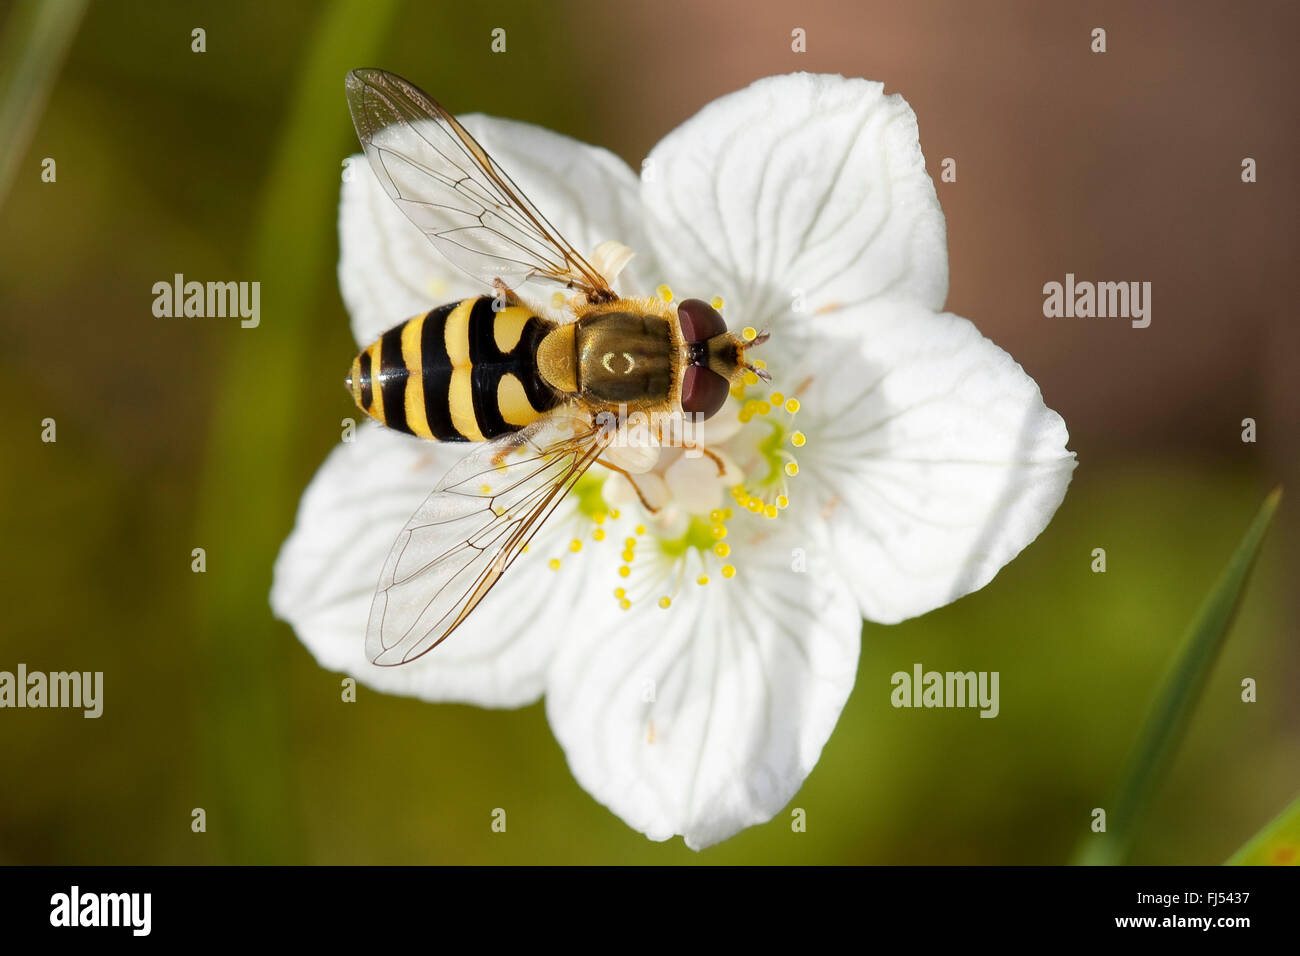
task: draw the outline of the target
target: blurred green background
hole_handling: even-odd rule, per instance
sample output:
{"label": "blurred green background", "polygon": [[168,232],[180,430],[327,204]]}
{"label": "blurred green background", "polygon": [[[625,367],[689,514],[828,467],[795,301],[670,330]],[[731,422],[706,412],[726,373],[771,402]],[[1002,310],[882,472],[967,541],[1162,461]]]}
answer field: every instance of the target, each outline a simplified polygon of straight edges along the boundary
{"label": "blurred green background", "polygon": [[[89,4],[29,138],[0,144],[17,158],[10,193],[0,198],[0,368],[9,410],[0,420],[2,527],[0,669],[104,670],[105,715],[88,721],[75,711],[0,710],[0,863],[364,862],[1063,863],[1087,836],[1091,808],[1107,805],[1177,639],[1271,486],[1300,489],[1295,175],[1296,11],[1281,3],[1090,4],[1085,11],[1033,3],[652,3],[459,4],[155,3]],[[360,693],[358,704],[340,703],[339,676],[323,671],[267,606],[271,564],[305,487],[351,410],[338,381],[354,351],[335,279],[340,160],[356,149],[342,92],[345,70],[378,65],[412,78],[453,109],[521,118],[612,149],[635,166],[660,137],[709,101],[763,75],[804,69],[878,78],[913,104],[932,176],[946,155],[958,159],[958,182],[937,184],[949,225],[953,308],[1020,360],[1067,423],[1081,464],[1064,505],[1043,536],[981,592],[902,627],[866,626],[857,686],[819,764],[791,805],[807,810],[807,833],[791,833],[789,810],[705,853],[647,841],[593,801],[572,779],[539,705],[504,713]],[[1300,790],[1295,506],[1285,499],[1225,651],[1133,852],[1136,863],[1222,862]],[[1001,715],[891,709],[889,675],[919,660],[928,667],[1001,671]],[[1070,271],[1082,278],[1153,281],[1153,325],[1042,318],[1042,284]],[[154,318],[152,284],[174,275],[262,282],[262,326],[243,331],[235,320]],[[21,45],[6,37],[0,72],[12,79]],[[509,833],[491,833],[492,808],[509,808]],[[4,30],[24,20],[25,7],[0,5]],[[1094,26],[1108,29],[1108,53],[1088,51]],[[1259,442],[1241,443],[1240,419],[1257,419]],[[1259,182],[1239,181],[1244,156],[1258,160]],[[1258,680],[1258,703],[1240,702],[1242,678]],[[193,547],[207,548],[207,573],[190,573]],[[191,808],[207,809],[207,833],[191,833]],[[1094,547],[1107,549],[1108,572],[1090,573]],[[790,52],[793,28],[807,30],[807,54]],[[489,51],[495,27],[507,29],[507,53]],[[57,420],[57,444],[39,440],[44,418]],[[57,160],[57,182],[40,181],[42,158]],[[193,28],[206,30],[206,53],[191,52]]]}

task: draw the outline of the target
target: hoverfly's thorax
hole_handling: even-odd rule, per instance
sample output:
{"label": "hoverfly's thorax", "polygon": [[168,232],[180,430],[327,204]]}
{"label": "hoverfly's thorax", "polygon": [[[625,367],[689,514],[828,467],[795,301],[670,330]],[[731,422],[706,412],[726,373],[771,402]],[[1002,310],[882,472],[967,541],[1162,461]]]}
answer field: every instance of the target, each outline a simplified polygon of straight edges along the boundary
{"label": "hoverfly's thorax", "polygon": [[590,401],[612,404],[662,403],[672,394],[674,379],[674,359],[677,348],[668,321],[659,316],[629,312],[609,312],[582,319],[577,325],[576,338],[579,392]]}

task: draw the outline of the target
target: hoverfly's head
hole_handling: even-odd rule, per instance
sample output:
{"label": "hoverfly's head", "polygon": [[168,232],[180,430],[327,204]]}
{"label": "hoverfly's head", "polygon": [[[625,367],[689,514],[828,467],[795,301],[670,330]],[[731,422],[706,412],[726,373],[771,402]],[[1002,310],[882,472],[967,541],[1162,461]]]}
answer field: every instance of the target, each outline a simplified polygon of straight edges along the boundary
{"label": "hoverfly's head", "polygon": [[682,382],[682,407],[684,412],[708,419],[721,409],[732,387],[741,385],[746,372],[752,372],[765,381],[771,380],[766,370],[749,364],[745,359],[745,351],[766,341],[768,333],[754,334],[749,338],[728,331],[725,321],[716,309],[700,299],[686,299],[678,307],[678,319],[687,349],[688,359]]}

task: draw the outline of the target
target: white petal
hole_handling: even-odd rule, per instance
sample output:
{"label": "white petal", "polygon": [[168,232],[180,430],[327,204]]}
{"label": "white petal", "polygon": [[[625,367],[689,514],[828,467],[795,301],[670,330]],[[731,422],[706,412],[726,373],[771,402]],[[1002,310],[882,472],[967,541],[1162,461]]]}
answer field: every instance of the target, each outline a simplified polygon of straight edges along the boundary
{"label": "white petal", "polygon": [[612,239],[601,242],[587,259],[590,263],[612,288],[617,288],[619,277],[636,254],[634,250],[617,240]]}
{"label": "white petal", "polygon": [[[638,178],[622,160],[607,151],[528,124],[479,115],[460,117],[464,124],[553,225],[583,255],[593,252],[602,241],[617,240],[631,247],[637,256],[623,271],[618,288],[636,289],[638,267],[656,269],[641,223]],[[446,261],[386,195],[362,155],[351,156],[340,202],[340,286],[358,344],[368,345],[385,330],[422,311],[465,296],[489,292]],[[530,300],[548,297],[560,285],[538,286],[520,291]]]}
{"label": "white petal", "polygon": [[915,114],[899,95],[884,96],[881,83],[802,73],[767,78],[711,103],[654,147],[643,169],[643,194],[655,249],[675,291],[682,297],[722,295],[729,325],[767,328],[792,342],[839,318],[818,310],[844,309],[887,296],[941,309],[947,290],[946,232],[943,216],[920,150]]}
{"label": "white petal", "polygon": [[734,397],[729,395],[720,410],[710,418],[699,422],[688,416],[684,424],[684,444],[701,444],[712,450],[727,442],[741,430],[742,424],[739,418],[741,403]]}
{"label": "white petal", "polygon": [[611,472],[602,487],[602,497],[611,508],[635,508],[638,512],[642,512],[641,501],[642,496],[654,508],[662,508],[670,499],[670,493],[662,477],[656,473],[650,472],[635,475],[636,486],[621,473]]}
{"label": "white petal", "polygon": [[619,473],[611,473],[602,488],[604,498],[611,508],[620,509],[631,505],[638,500],[636,491],[629,480]]}
{"label": "white petal", "polygon": [[362,348],[377,339],[385,330],[415,315],[443,303],[486,291],[448,263],[388,197],[361,154],[350,156],[341,194],[339,217],[340,246],[339,277],[341,295],[350,316],[354,338]]}
{"label": "white petal", "polygon": [[[578,555],[569,552],[571,504],[562,504],[532,544],[458,630],[434,651],[407,666],[381,667],[370,664],[363,651],[366,625],[374,590],[385,559],[403,525],[464,448],[407,438],[379,427],[362,427],[353,442],[336,447],[303,495],[295,527],[283,546],[275,566],[271,603],[277,616],[287,621],[323,667],[348,673],[377,690],[440,701],[462,701],[487,706],[519,706],[536,700],[542,691],[544,674],[555,645],[583,611],[583,601],[595,602],[583,583],[595,568],[615,568],[618,558],[612,545],[587,540]],[[562,570],[552,572],[546,565],[550,557],[562,557]]]}
{"label": "white petal", "polygon": [[898,304],[861,309],[854,318],[866,335],[822,344],[808,358],[812,382],[803,393],[797,425],[807,433],[807,446],[794,451],[801,466],[791,491],[796,520],[824,519],[831,546],[868,619],[888,624],[924,613],[981,588],[1044,529],[1062,501],[1076,463],[1063,420],[1044,405],[1038,387],[1015,361],[963,318]]}
{"label": "white petal", "polygon": [[666,469],[664,478],[676,504],[690,514],[708,515],[710,511],[722,507],[724,499],[724,475],[719,474],[717,463],[712,459],[702,455],[693,459],[683,454]]}
{"label": "white petal", "polygon": [[657,465],[661,456],[661,449],[658,444],[653,442],[645,429],[620,427],[610,443],[602,453],[603,459],[631,474],[641,474],[649,471]]}
{"label": "white petal", "polygon": [[689,576],[671,609],[661,610],[649,599],[620,614],[617,627],[608,630],[580,629],[562,647],[549,676],[546,701],[549,720],[579,783],[627,823],[656,841],[680,834],[697,850],[771,818],[791,799],[812,770],[850,692],[855,677],[861,622],[850,593],[833,575],[792,571],[790,540],[769,539],[763,544],[736,549],[737,577],[698,587]]}
{"label": "white petal", "polygon": [[646,514],[639,509],[633,514],[640,513],[644,524],[650,529],[650,534],[663,540],[671,540],[679,538],[688,530],[691,520],[691,513],[670,498],[665,504],[659,506],[658,510],[652,514]]}

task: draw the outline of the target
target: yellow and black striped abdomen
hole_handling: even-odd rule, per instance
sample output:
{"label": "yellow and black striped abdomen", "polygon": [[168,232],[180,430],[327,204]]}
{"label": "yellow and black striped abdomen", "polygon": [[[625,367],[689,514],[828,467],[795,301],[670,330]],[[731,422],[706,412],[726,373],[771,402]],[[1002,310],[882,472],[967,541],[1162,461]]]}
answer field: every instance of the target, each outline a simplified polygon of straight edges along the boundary
{"label": "yellow and black striped abdomen", "polygon": [[483,296],[441,306],[387,331],[354,360],[347,382],[356,403],[369,415],[389,427],[421,437],[445,441],[484,441],[522,428],[556,405],[563,397],[538,374],[537,346],[555,324],[518,305],[495,311],[493,296]]}

